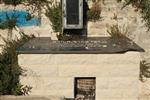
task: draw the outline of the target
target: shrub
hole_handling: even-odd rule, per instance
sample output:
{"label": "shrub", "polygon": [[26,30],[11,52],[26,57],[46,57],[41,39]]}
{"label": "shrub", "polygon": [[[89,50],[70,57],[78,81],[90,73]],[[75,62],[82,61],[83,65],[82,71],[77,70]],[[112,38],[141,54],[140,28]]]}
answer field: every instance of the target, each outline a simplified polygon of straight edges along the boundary
{"label": "shrub", "polygon": [[150,78],[150,63],[148,63],[144,60],[140,62],[140,80],[143,81],[144,81],[143,77]]}
{"label": "shrub", "polygon": [[67,41],[71,41],[73,39],[72,35],[66,34],[61,34],[57,35],[58,40]]}
{"label": "shrub", "polygon": [[120,27],[119,29],[118,23],[117,25],[113,25],[109,27],[111,28],[107,30],[107,31],[112,38],[119,38],[123,37],[129,33],[128,30],[123,27],[122,30]]}
{"label": "shrub", "polygon": [[52,28],[54,31],[55,32],[61,32],[62,30],[62,12],[61,3],[59,3],[55,2],[53,6],[49,7],[48,8],[46,11],[46,16],[48,17],[52,24]]}
{"label": "shrub", "polygon": [[5,4],[12,5],[16,6],[16,5],[20,4],[25,0],[2,0]]}
{"label": "shrub", "polygon": [[92,21],[96,21],[100,19],[101,17],[100,18],[101,11],[101,7],[99,3],[100,2],[94,2],[91,8],[88,12],[88,20]]}
{"label": "shrub", "polygon": [[122,1],[123,0],[117,0],[118,3]]}
{"label": "shrub", "polygon": [[[54,0],[24,0],[24,4],[23,2],[24,6],[31,6],[26,9],[29,9],[27,10],[31,12],[30,13],[33,17],[33,15],[38,17],[38,18],[40,22],[39,25],[41,22],[42,14],[43,12],[41,11],[47,7],[45,6],[49,6],[53,1]],[[28,16],[29,18],[32,16]]]}
{"label": "shrub", "polygon": [[114,13],[114,15],[112,19],[113,19],[117,21],[118,17],[116,13]]}
{"label": "shrub", "polygon": [[16,49],[22,45],[26,42],[30,40],[29,39],[33,38],[33,36],[28,36],[22,33],[20,34],[22,34],[20,39],[16,40],[5,40],[4,38],[4,40],[6,44],[3,49],[2,53],[0,55],[0,94],[3,95],[20,95],[24,94],[24,91],[23,90],[27,88],[25,87],[24,86],[20,84],[19,80],[19,76],[23,74],[23,70],[21,68],[18,64],[18,60],[17,56]]}
{"label": "shrub", "polygon": [[4,22],[0,23],[0,29],[12,29],[16,27],[14,26],[18,26],[16,24],[16,20],[18,20],[14,17],[15,18],[11,17],[13,18],[8,17],[7,13],[6,12],[7,17],[6,15],[7,18]]}
{"label": "shrub", "polygon": [[141,14],[143,19],[146,23],[145,24],[148,28],[149,31],[150,29],[150,1],[148,0],[125,0],[125,6],[124,4],[123,8],[127,6],[127,5],[131,5],[130,4],[138,10],[139,10]]}
{"label": "shrub", "polygon": [[12,38],[12,34],[13,34],[12,30],[16,28],[17,24],[16,25],[17,20],[16,16],[12,15],[13,16],[8,16],[7,12],[5,13],[6,15],[6,20],[2,22],[0,22],[0,29],[8,29],[7,36],[8,39],[11,39]]}

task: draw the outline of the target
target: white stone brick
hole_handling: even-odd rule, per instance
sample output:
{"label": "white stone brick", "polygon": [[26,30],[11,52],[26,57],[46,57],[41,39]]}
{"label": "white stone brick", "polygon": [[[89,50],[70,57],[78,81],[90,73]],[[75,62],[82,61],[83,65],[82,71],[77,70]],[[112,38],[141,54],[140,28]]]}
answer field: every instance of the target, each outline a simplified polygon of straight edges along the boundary
{"label": "white stone brick", "polygon": [[139,75],[139,65],[140,57],[139,53],[135,52],[127,52],[129,53],[119,54],[67,54],[69,55],[61,54],[46,54],[48,55],[34,54],[30,55],[24,54],[18,56],[19,58],[19,63],[22,67],[23,68],[27,70],[26,74],[28,75],[24,77],[21,77],[21,82],[24,84],[30,85],[33,87],[31,95],[62,95],[68,97],[74,97],[74,81],[75,77],[96,77],[96,100],[102,100],[100,99],[109,100],[128,100],[133,99],[137,100],[138,96],[139,87],[139,83],[138,79]]}

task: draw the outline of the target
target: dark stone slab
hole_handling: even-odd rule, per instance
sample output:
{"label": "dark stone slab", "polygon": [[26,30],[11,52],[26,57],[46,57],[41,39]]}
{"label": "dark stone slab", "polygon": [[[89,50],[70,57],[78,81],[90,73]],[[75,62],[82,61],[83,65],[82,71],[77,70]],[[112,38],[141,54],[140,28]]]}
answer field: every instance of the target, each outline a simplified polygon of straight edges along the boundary
{"label": "dark stone slab", "polygon": [[74,24],[72,25],[76,24],[79,24],[79,0],[66,0],[66,9],[67,17],[66,15],[67,19],[67,24],[72,24],[70,25]]}
{"label": "dark stone slab", "polygon": [[56,41],[52,40],[48,37],[41,37],[39,38],[35,38],[26,43],[21,47],[17,49],[17,52],[20,54],[91,54],[107,54],[120,53],[124,53],[128,51],[131,51],[144,52],[144,50],[132,41],[131,40],[127,38],[115,39],[109,37],[105,37],[89,38],[87,40],[69,41]]}

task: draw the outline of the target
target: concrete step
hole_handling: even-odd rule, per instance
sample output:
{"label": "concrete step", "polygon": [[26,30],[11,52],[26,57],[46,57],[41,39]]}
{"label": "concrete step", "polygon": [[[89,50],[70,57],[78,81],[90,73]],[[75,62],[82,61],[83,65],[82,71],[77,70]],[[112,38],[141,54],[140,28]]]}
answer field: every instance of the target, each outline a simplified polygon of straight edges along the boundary
{"label": "concrete step", "polygon": [[65,97],[55,96],[0,96],[0,100],[63,100],[64,98]]}

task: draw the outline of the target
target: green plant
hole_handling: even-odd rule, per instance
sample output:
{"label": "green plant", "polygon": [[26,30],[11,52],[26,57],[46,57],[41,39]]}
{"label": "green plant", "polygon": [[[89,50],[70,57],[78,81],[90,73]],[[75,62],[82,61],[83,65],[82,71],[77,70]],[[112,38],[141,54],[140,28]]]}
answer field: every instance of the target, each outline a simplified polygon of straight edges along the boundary
{"label": "green plant", "polygon": [[[50,5],[52,4],[53,0],[48,1],[50,0],[24,0],[24,3],[22,3],[26,6],[30,6],[28,10],[30,10],[31,14],[35,15],[33,14],[36,13],[37,13],[37,16],[40,21],[41,24],[42,10],[44,9]],[[30,16],[29,15],[29,17],[30,17]]]}
{"label": "green plant", "polygon": [[2,0],[5,4],[12,5],[16,6],[16,5],[20,4],[25,0]]}
{"label": "green plant", "polygon": [[30,20],[34,17],[32,15],[28,13],[26,17],[25,17],[28,22]]}
{"label": "green plant", "polygon": [[13,89],[12,87],[12,94],[15,95],[22,95],[23,94],[22,89],[23,84],[22,86],[19,82]]}
{"label": "green plant", "polygon": [[140,79],[142,82],[143,80],[144,82],[143,77],[150,78],[150,63],[148,63],[144,60],[140,62]]}
{"label": "green plant", "polygon": [[15,28],[16,24],[16,19],[14,18],[7,18],[5,21],[0,24],[0,28],[3,29],[11,29]]}
{"label": "green plant", "polygon": [[114,13],[113,19],[116,20],[118,19],[118,17],[116,13]]}
{"label": "green plant", "polygon": [[109,27],[111,28],[107,30],[107,31],[112,38],[121,38],[125,36],[129,33],[127,29],[127,28],[122,27],[124,28],[119,28],[119,27],[118,23],[117,25],[113,25]]}
{"label": "green plant", "polygon": [[123,0],[117,0],[118,3],[122,1]]}
{"label": "green plant", "polygon": [[66,34],[60,34],[58,35],[57,36],[58,40],[69,41],[73,39],[72,35]]}
{"label": "green plant", "polygon": [[123,8],[127,6],[127,5],[131,5],[130,4],[138,10],[139,10],[141,14],[143,19],[146,23],[145,24],[148,28],[149,31],[150,29],[150,1],[148,0],[125,0],[126,3],[124,4]]}
{"label": "green plant", "polygon": [[12,30],[15,29],[16,29],[17,24],[16,23],[17,17],[13,15],[11,17],[7,15],[9,14],[5,13],[6,15],[6,20],[5,21],[0,23],[0,29],[8,29],[8,31],[7,35],[8,39],[11,39],[12,37],[12,33],[13,35]]}
{"label": "green plant", "polygon": [[100,2],[94,2],[91,8],[88,12],[88,20],[92,21],[96,21],[100,19],[101,18],[100,14],[101,16],[101,7],[99,3]]}
{"label": "green plant", "polygon": [[21,38],[16,40],[7,40],[3,38],[3,41],[4,39],[6,45],[5,45],[1,54],[0,55],[0,94],[3,95],[22,95],[24,94],[23,90],[23,86],[20,84],[19,80],[19,76],[23,74],[23,70],[21,68],[18,64],[18,61],[16,49],[21,46],[26,42],[30,40],[30,39],[34,37],[35,36],[29,36],[25,35],[22,31],[20,34],[21,34]]}
{"label": "green plant", "polygon": [[47,10],[46,11],[46,16],[48,17],[52,24],[52,28],[54,31],[55,32],[61,32],[62,30],[62,12],[61,3],[55,2],[50,8],[49,6]]}

